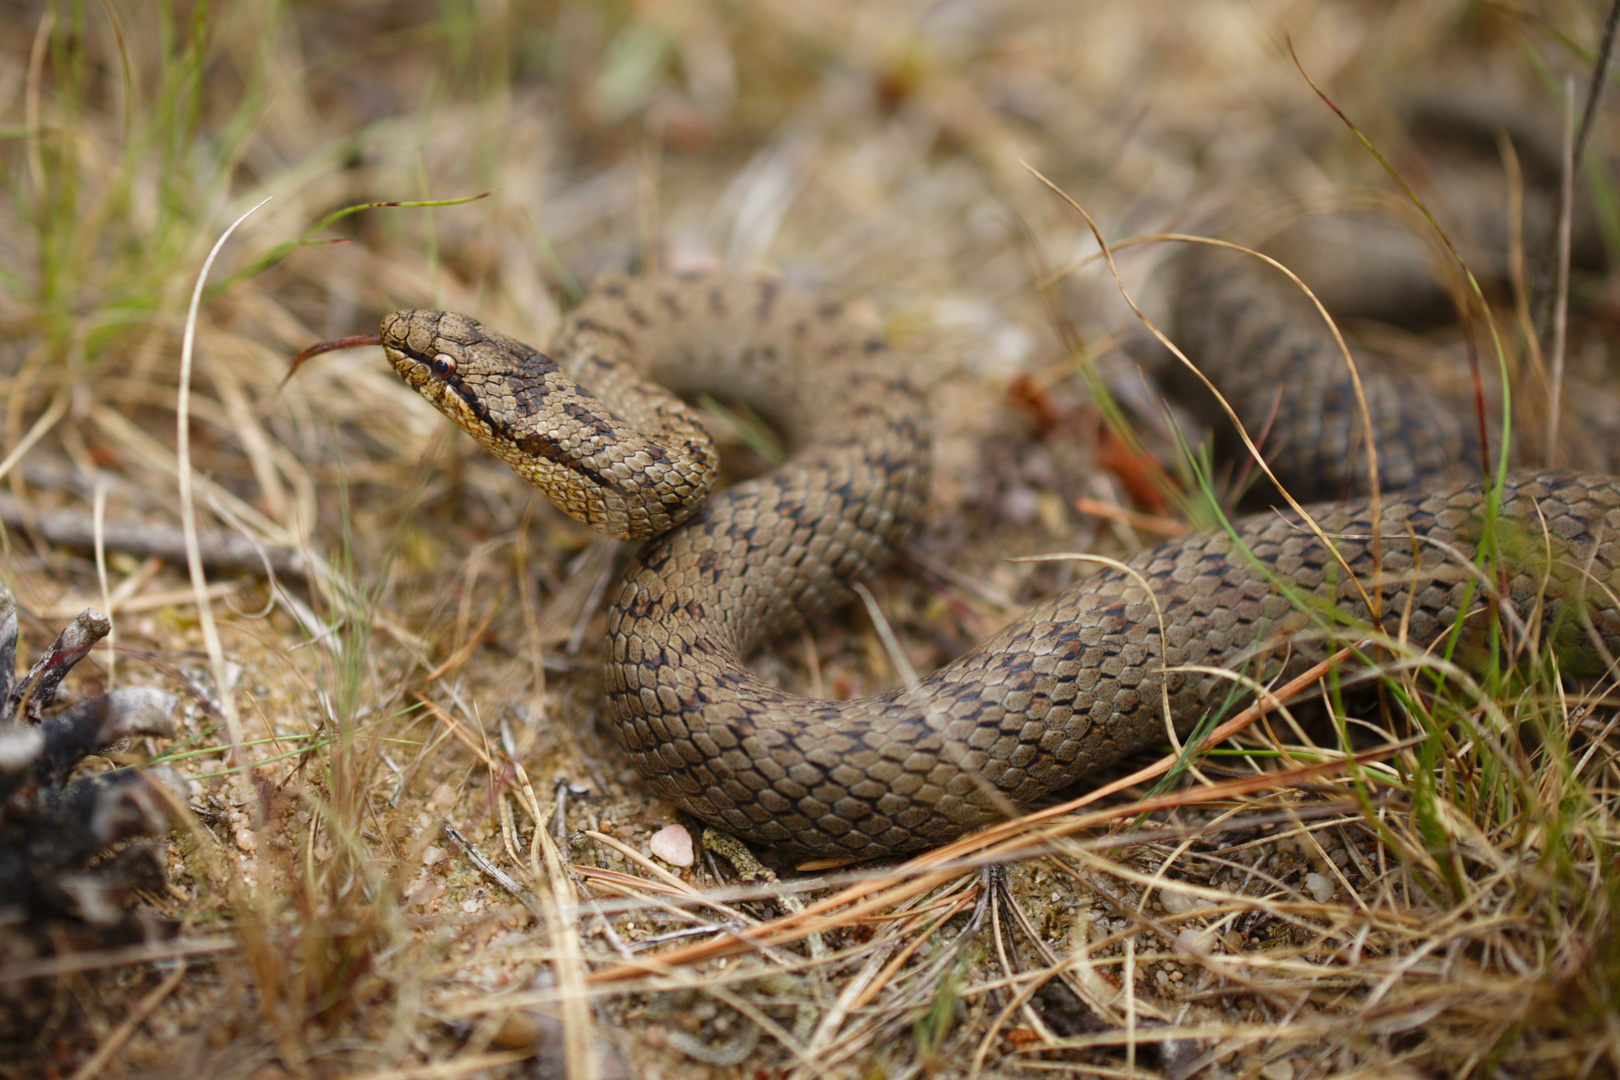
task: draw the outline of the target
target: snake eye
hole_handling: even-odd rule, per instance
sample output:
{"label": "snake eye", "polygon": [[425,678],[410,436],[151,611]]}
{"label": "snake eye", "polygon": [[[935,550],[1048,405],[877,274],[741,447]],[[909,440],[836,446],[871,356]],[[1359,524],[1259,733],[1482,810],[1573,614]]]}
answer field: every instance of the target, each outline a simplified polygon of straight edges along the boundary
{"label": "snake eye", "polygon": [[456,360],[448,354],[440,353],[432,357],[429,363],[429,368],[433,375],[441,379],[447,379],[455,373],[456,367]]}

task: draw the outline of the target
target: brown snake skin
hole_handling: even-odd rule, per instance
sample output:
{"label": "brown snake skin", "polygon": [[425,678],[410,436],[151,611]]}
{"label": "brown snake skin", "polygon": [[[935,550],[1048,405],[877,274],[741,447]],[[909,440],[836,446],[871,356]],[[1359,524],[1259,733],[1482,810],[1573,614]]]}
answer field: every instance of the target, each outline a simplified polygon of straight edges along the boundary
{"label": "brown snake skin", "polygon": [[[1298,671],[1336,647],[1372,636],[1388,644],[1373,656],[1408,660],[1445,638],[1463,668],[1480,649],[1536,650],[1551,641],[1564,670],[1602,671],[1620,647],[1620,483],[1606,475],[1513,474],[1493,514],[1479,485],[1454,483],[1383,501],[1375,522],[1365,498],[1309,510],[1338,555],[1292,513],[1267,513],[1144,551],[1039,604],[1019,621],[918,685],[855,701],[800,699],[756,680],[742,662],[764,637],[849,597],[848,583],[874,574],[923,511],[928,453],[924,407],[916,390],[889,374],[883,345],[828,307],[769,281],[666,278],[601,284],[563,326],[550,360],[459,315],[406,311],[386,318],[380,334],[391,361],[406,380],[539,487],[562,481],[564,506],[625,536],[657,532],[687,491],[707,490],[712,451],[689,411],[631,386],[618,365],[630,360],[679,393],[705,387],[751,402],[788,432],[794,456],[777,471],[719,493],[683,524],[647,545],[625,575],[609,612],[606,680],[610,712],[625,750],[656,792],[743,839],[796,853],[858,857],[897,854],[946,840],[1132,753],[1167,741],[1167,716],[1181,733],[1242,689],[1230,670],[1261,679]],[[1251,377],[1275,353],[1300,353],[1295,337],[1238,296],[1235,311],[1208,319],[1211,335],[1240,323]],[[628,392],[619,415],[669,429],[654,439],[635,434],[595,399]],[[625,491],[641,476],[651,497]],[[1445,449],[1453,465],[1468,451]]]}

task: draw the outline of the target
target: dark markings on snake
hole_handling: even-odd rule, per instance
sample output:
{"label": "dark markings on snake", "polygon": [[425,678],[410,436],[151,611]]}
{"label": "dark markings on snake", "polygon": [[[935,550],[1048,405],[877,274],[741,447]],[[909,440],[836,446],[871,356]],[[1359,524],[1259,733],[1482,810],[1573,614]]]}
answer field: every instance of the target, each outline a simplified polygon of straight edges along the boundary
{"label": "dark markings on snake", "polygon": [[779,294],[779,289],[775,281],[765,280],[758,285],[758,293],[755,308],[755,321],[762,326],[769,322]]}
{"label": "dark markings on snake", "polygon": [[587,401],[575,399],[561,402],[560,407],[563,413],[587,432],[599,438],[607,439],[614,437],[617,429],[611,417],[603,413],[600,408]]}
{"label": "dark markings on snake", "polygon": [[613,340],[622,347],[629,348],[633,343],[632,337],[620,327],[612,326],[595,319],[581,318],[575,322],[574,329]]}
{"label": "dark markings on snake", "polygon": [[476,422],[494,434],[500,429],[504,429],[504,425],[499,424],[492,418],[488,407],[477,392],[458,379],[441,383],[448,389],[455,394],[466,406]]}
{"label": "dark markings on snake", "polygon": [[520,417],[527,418],[539,415],[544,409],[547,395],[546,386],[541,382],[527,380],[513,385],[513,396],[515,408]]}
{"label": "dark markings on snake", "polygon": [[668,290],[661,293],[659,297],[667,315],[676,320],[681,320],[685,318],[685,310],[677,293],[672,290]]}
{"label": "dark markings on snake", "polygon": [[533,457],[545,460],[579,475],[600,487],[609,487],[612,483],[611,479],[587,464],[576,455],[566,450],[550,433],[543,431],[516,431],[506,423],[491,418],[486,421],[493,436]]}

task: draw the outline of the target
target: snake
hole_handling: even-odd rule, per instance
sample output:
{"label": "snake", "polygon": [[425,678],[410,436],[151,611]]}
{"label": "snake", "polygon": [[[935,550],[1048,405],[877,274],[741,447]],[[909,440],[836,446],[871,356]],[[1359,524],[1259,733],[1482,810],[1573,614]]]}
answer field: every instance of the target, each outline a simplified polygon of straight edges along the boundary
{"label": "snake", "polygon": [[[418,310],[388,314],[376,335],[348,341],[381,344],[393,368],[412,388],[575,517],[614,536],[641,541],[608,606],[604,679],[608,714],[620,744],[653,792],[742,840],[792,854],[845,860],[893,856],[940,844],[1193,729],[1264,682],[1299,673],[1349,643],[1366,665],[1420,663],[1431,653],[1463,670],[1495,658],[1552,655],[1563,672],[1603,673],[1620,647],[1620,480],[1599,471],[1485,471],[1470,402],[1427,398],[1396,368],[1363,374],[1376,422],[1381,492],[1356,495],[1374,476],[1353,462],[1364,433],[1345,389],[1344,362],[1321,328],[1309,332],[1240,273],[1208,269],[1192,259],[1176,299],[1183,345],[1213,368],[1222,353],[1240,391],[1259,400],[1238,415],[1253,431],[1270,421],[1329,430],[1281,437],[1274,467],[1285,487],[1283,456],[1324,474],[1328,502],[1259,513],[1171,540],[1096,569],[925,679],[872,697],[825,701],[790,694],[755,677],[745,663],[765,639],[850,600],[855,584],[880,572],[923,519],[929,482],[930,438],[926,402],[884,341],[829,302],[762,275],[607,277],[568,315],[545,353],[453,312]],[[713,493],[717,456],[699,415],[682,399],[703,390],[748,403],[780,428],[791,453],[774,471]],[[1436,462],[1475,477],[1436,477]]]}

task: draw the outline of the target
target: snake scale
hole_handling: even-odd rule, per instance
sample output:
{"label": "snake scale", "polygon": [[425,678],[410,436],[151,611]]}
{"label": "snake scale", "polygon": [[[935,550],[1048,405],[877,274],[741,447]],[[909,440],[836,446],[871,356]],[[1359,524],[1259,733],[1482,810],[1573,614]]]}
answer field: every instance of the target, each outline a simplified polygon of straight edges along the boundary
{"label": "snake scale", "polygon": [[[762,638],[850,598],[850,584],[880,569],[923,512],[929,454],[925,407],[877,340],[828,305],[766,279],[660,278],[604,281],[566,320],[548,356],[453,313],[418,311],[390,314],[378,335],[395,369],[419,392],[577,517],[624,538],[652,536],[625,574],[609,609],[606,681],[609,712],[623,747],[654,791],[740,838],[790,852],[843,857],[890,855],[941,842],[1166,738],[1167,720],[1183,733],[1236,691],[1231,669],[1264,679],[1301,670],[1339,645],[1381,632],[1397,656],[1412,656],[1440,642],[1460,659],[1503,642],[1508,650],[1554,644],[1564,669],[1600,670],[1620,648],[1620,482],[1603,474],[1512,473],[1492,500],[1477,481],[1433,481],[1419,493],[1345,499],[1308,509],[1320,533],[1294,513],[1270,512],[1167,542],[1083,579],[919,684],[861,700],[810,701],[760,682],[743,663]],[[1358,425],[1342,424],[1342,384],[1309,365],[1343,363],[1226,275],[1189,273],[1179,306],[1190,351],[1220,352],[1220,335],[1238,333],[1240,383],[1294,387],[1311,401],[1261,401],[1250,425],[1327,404],[1341,442],[1316,456],[1334,469],[1352,459]],[[750,403],[781,426],[793,449],[786,465],[706,500],[715,454],[694,413],[641,384],[632,367],[679,394],[707,388]],[[1466,406],[1422,400],[1396,376],[1388,387],[1369,376],[1374,409],[1394,408],[1379,436],[1430,440],[1430,449],[1407,454],[1380,443],[1387,486],[1425,482],[1426,458],[1466,467],[1476,450]]]}

